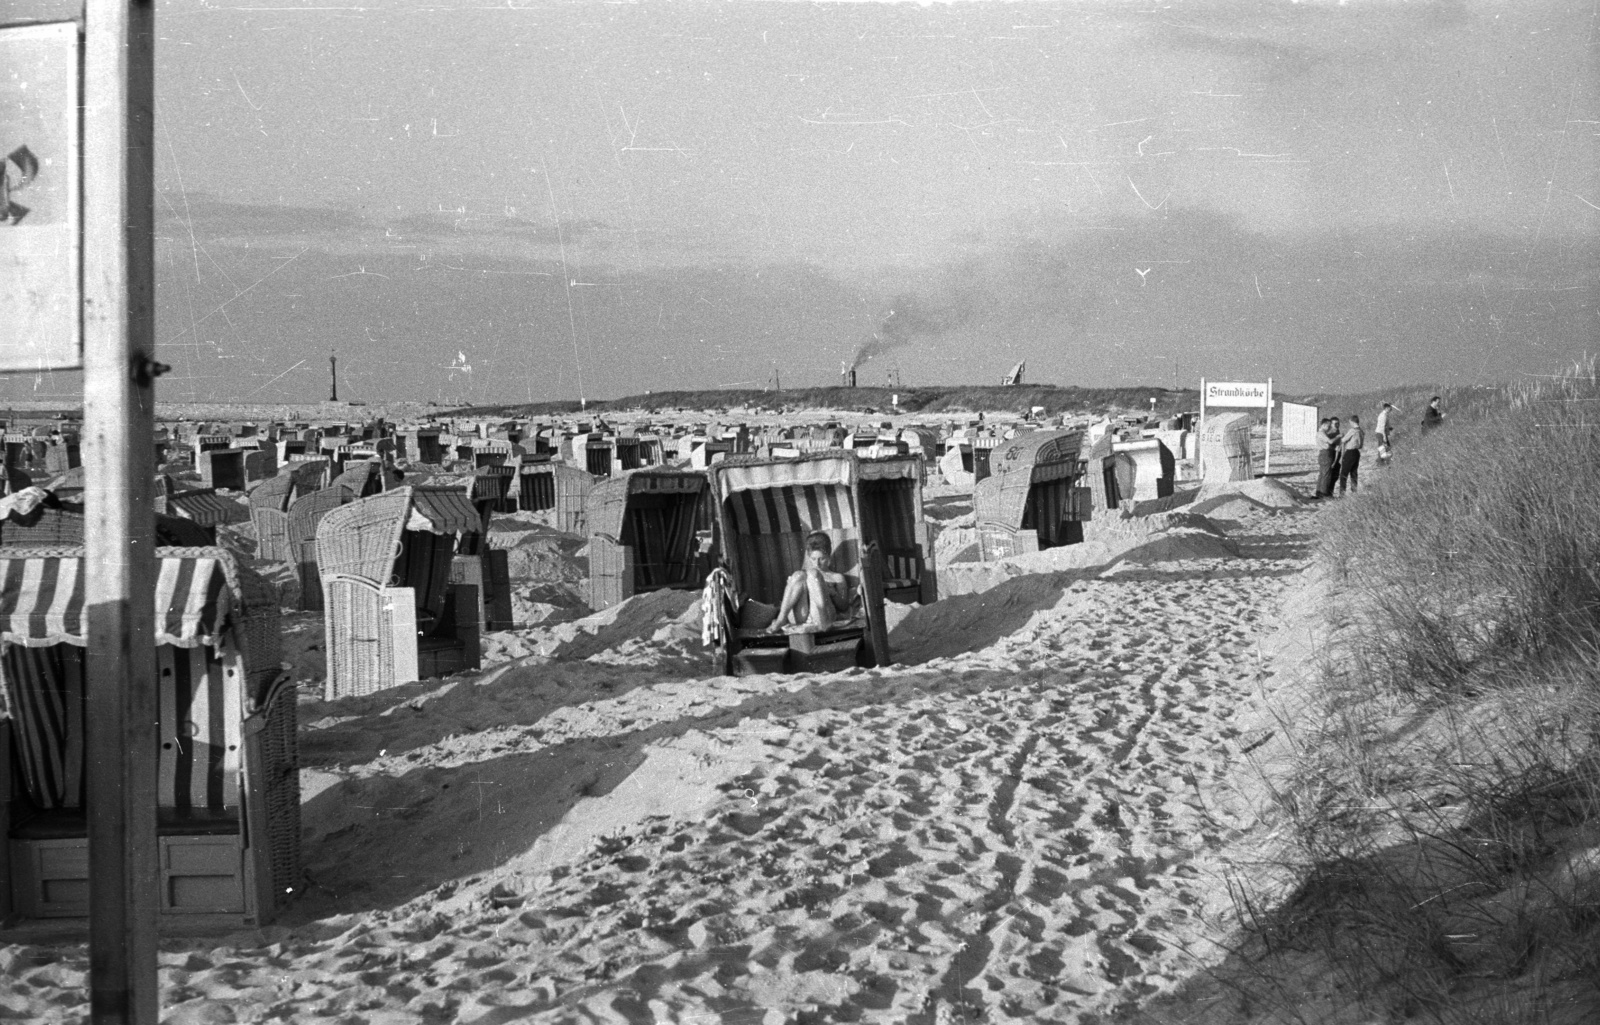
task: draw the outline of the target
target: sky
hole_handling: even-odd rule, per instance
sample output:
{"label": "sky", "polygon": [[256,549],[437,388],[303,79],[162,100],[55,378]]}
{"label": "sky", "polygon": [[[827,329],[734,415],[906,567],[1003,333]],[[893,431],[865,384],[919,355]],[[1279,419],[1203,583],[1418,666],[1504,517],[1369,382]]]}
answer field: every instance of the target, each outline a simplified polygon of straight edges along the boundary
{"label": "sky", "polygon": [[[830,385],[860,355],[862,384],[991,384],[1024,359],[1027,380],[1070,385],[1198,385],[1198,379],[1273,380],[1280,391],[1359,392],[1394,383],[1484,384],[1553,371],[1597,346],[1600,210],[1597,0],[1247,0],[909,4],[753,2],[458,4],[403,0],[340,6],[338,0],[157,0],[157,356],[175,368],[161,383],[161,399],[313,402],[328,397],[328,355],[338,354],[341,398],[483,402],[611,397],[672,388]],[[8,380],[11,398],[65,390],[69,374]]]}

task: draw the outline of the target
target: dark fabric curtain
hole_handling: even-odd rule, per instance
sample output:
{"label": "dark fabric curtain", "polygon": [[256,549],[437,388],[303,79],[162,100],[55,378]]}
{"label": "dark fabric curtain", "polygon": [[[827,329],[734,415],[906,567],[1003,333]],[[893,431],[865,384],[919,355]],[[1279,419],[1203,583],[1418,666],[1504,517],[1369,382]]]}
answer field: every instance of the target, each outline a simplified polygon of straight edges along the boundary
{"label": "dark fabric curtain", "polygon": [[418,626],[424,635],[431,635],[442,617],[456,541],[455,536],[408,530],[402,532],[401,553],[395,564],[393,583],[398,586],[412,587],[415,591],[415,602],[420,614]]}
{"label": "dark fabric curtain", "polygon": [[2,657],[15,730],[14,758],[22,786],[31,802],[41,810],[85,807],[85,687],[82,649],[64,643],[46,647],[7,646]]}

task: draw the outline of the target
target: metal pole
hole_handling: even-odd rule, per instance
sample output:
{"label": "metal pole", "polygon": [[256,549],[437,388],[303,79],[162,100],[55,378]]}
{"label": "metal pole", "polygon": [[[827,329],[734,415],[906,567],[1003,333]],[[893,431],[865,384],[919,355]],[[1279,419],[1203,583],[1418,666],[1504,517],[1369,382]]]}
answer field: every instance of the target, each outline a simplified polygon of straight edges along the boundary
{"label": "metal pole", "polygon": [[153,6],[151,0],[86,0],[84,76],[84,463],[86,471],[87,747],[91,1020],[98,1025],[156,1025],[159,1014],[157,967],[158,860],[156,826],[157,748],[154,633],[153,396]]}

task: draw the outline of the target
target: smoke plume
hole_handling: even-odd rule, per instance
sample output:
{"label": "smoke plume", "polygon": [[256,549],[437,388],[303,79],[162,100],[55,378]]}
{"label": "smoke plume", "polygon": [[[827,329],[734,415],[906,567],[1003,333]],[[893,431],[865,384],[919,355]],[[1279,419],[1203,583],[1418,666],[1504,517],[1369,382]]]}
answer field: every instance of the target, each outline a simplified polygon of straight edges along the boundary
{"label": "smoke plume", "polygon": [[935,337],[957,326],[950,319],[923,309],[911,296],[902,295],[895,298],[878,331],[858,346],[846,369],[854,370],[877,356],[909,344],[918,338]]}

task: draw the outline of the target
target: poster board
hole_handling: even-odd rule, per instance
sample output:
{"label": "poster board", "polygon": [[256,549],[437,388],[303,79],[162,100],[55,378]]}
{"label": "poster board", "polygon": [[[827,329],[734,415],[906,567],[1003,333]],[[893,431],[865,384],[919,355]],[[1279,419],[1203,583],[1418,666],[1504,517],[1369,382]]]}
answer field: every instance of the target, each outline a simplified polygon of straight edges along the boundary
{"label": "poster board", "polygon": [[0,123],[0,312],[0,372],[69,369],[82,366],[81,299],[81,240],[79,27],[76,22],[0,27]]}
{"label": "poster board", "polygon": [[1319,418],[1319,407],[1282,401],[1282,446],[1291,449],[1309,449],[1317,447],[1317,426]]}

